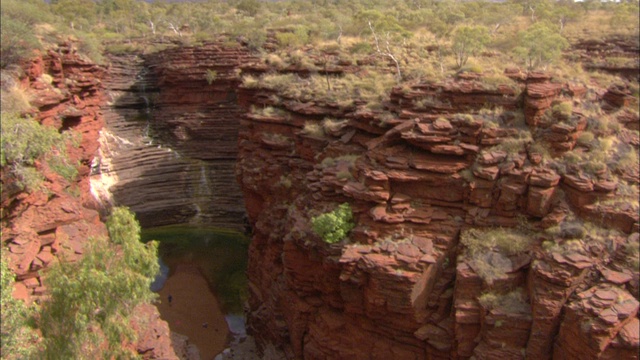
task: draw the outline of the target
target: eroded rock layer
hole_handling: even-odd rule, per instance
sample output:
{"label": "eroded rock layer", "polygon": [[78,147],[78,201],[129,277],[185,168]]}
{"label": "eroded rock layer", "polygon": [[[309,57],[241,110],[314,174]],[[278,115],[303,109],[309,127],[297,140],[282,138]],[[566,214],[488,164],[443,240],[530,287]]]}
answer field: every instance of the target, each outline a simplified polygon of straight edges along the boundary
{"label": "eroded rock layer", "polygon": [[[105,82],[111,105],[104,109],[106,124],[101,137],[101,160],[95,167],[95,189],[104,189],[101,196],[103,201],[126,205],[135,211],[143,227],[181,223],[197,223],[244,230],[244,212],[241,192],[235,181],[234,166],[237,154],[237,135],[240,112],[237,106],[235,91],[238,81],[235,68],[249,56],[244,49],[224,49],[214,45],[169,50],[149,56],[133,55],[110,58],[109,76]],[[208,71],[212,76],[208,81],[206,77]]]}
{"label": "eroded rock layer", "polygon": [[[589,174],[575,165],[563,168],[553,161],[582,148],[576,140],[589,126],[580,108],[583,102],[605,104],[606,97],[594,97],[575,84],[556,84],[545,74],[524,74],[518,88],[486,88],[480,76],[452,79],[439,83],[418,83],[408,88],[395,88],[380,110],[371,110],[356,101],[350,105],[311,99],[294,99],[260,85],[240,86],[239,99],[242,107],[276,108],[269,112],[251,111],[243,119],[240,126],[238,173],[253,231],[249,255],[249,329],[261,345],[278,344],[290,359],[483,359],[614,358],[636,358],[639,341],[631,327],[637,324],[638,297],[637,244],[638,220],[637,207],[616,205],[612,198],[622,194],[618,180],[622,175],[626,189],[637,185],[637,165],[618,169],[615,177],[603,169]],[[527,250],[509,253],[488,245],[482,252],[473,253],[460,240],[460,233],[473,229],[525,229]],[[311,230],[311,218],[349,202],[357,224],[345,242],[330,245]],[[618,136],[620,143],[631,144],[622,128]],[[561,112],[564,101],[576,105],[572,110]],[[260,67],[247,65],[243,71],[265,71]],[[313,123],[324,131],[311,131]],[[547,142],[547,149],[535,145]]]}
{"label": "eroded rock layer", "polygon": [[[78,53],[74,43],[64,43],[43,53],[27,62],[11,76],[3,76],[3,80],[16,79],[20,81],[22,89],[31,99],[31,115],[44,125],[53,127],[60,131],[72,130],[79,135],[80,143],[77,148],[69,146],[67,150],[70,163],[77,164],[78,175],[73,179],[66,178],[55,172],[46,161],[36,162],[35,166],[45,179],[37,191],[26,192],[19,187],[11,172],[4,168],[1,174],[2,186],[1,199],[2,204],[1,225],[3,261],[7,259],[17,277],[12,289],[1,289],[12,292],[14,297],[30,304],[44,300],[48,295],[45,279],[49,266],[61,262],[73,262],[82,257],[88,243],[92,238],[108,236],[106,228],[100,217],[98,205],[90,192],[89,175],[94,156],[99,147],[99,134],[104,123],[101,109],[106,99],[102,80],[105,76],[105,69]],[[157,308],[148,304],[141,304],[134,309],[130,325],[138,338],[132,343],[123,341],[123,346],[129,347],[145,359],[178,359],[173,348],[186,347],[188,342],[172,345],[168,324],[160,318]]]}

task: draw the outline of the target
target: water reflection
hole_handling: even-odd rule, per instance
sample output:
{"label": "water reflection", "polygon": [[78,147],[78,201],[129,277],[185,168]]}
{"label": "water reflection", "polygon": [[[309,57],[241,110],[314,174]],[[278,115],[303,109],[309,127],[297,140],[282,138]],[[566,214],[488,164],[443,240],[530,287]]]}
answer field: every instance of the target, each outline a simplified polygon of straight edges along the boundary
{"label": "water reflection", "polygon": [[[142,230],[143,241],[159,240],[159,255],[160,273],[156,278],[151,287],[153,291],[159,293],[161,302],[158,307],[162,316],[169,324],[173,331],[181,332],[200,348],[203,360],[222,351],[225,347],[246,337],[245,322],[242,305],[246,297],[247,285],[246,274],[248,239],[240,233],[213,228],[186,226],[170,226]],[[172,305],[167,302],[169,294],[173,297]]]}

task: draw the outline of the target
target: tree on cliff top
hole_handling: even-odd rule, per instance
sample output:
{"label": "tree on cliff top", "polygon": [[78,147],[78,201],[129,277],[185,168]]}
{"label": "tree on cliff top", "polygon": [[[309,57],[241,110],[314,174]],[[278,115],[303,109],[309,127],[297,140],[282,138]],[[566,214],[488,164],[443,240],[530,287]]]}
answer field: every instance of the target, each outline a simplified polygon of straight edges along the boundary
{"label": "tree on cliff top", "polygon": [[52,267],[45,282],[50,290],[50,299],[44,304],[39,322],[44,339],[44,349],[41,355],[41,359],[87,359],[110,358],[135,358],[136,354],[122,347],[122,342],[133,342],[135,334],[130,328],[129,319],[135,306],[152,300],[155,296],[150,290],[150,285],[158,270],[157,255],[157,244],[153,242],[146,244],[140,243],[140,228],[132,212],[125,208],[115,208],[107,223],[111,241],[104,238],[91,239],[86,242],[85,251],[81,259],[73,263],[62,262]]}
{"label": "tree on cliff top", "polygon": [[514,49],[515,54],[524,60],[529,70],[540,67],[544,68],[561,57],[562,50],[566,49],[569,45],[568,41],[558,33],[548,23],[540,22],[533,25],[525,31],[521,31],[518,35],[520,45]]}
{"label": "tree on cliff top", "polygon": [[466,64],[470,55],[480,52],[490,40],[487,28],[482,26],[463,26],[456,30],[453,38],[452,49],[455,55],[456,65],[460,68]]}

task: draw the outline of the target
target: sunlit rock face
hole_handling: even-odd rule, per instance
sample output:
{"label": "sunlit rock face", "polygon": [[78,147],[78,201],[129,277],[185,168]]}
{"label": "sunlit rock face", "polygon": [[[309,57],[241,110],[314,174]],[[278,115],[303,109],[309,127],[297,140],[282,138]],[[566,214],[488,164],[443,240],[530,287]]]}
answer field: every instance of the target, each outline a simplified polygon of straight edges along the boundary
{"label": "sunlit rock face", "polygon": [[[602,176],[586,177],[574,168],[563,172],[549,165],[542,152],[525,141],[512,146],[526,128],[557,157],[578,146],[576,142],[587,126],[580,108],[565,116],[552,110],[557,103],[575,100],[605,101],[572,84],[557,84],[547,74],[504,72],[519,84],[515,87],[486,87],[477,75],[394,88],[380,110],[367,109],[364,103],[343,104],[319,99],[298,99],[252,83],[238,88],[240,107],[275,110],[250,112],[241,119],[237,171],[253,233],[249,254],[249,298],[248,329],[263,349],[274,343],[292,359],[427,359],[566,358],[587,354],[579,348],[597,340],[597,346],[588,350],[589,356],[634,356],[639,340],[629,329],[636,324],[638,274],[626,259],[625,244],[636,242],[639,216],[629,213],[629,207],[598,205],[616,195],[616,181]],[[488,249],[475,257],[465,250],[459,235],[468,228],[520,229],[526,222],[532,227],[526,252],[510,254]],[[311,230],[311,218],[349,202],[357,224],[343,244],[328,244]],[[619,232],[600,244],[595,233],[572,243],[570,213]],[[254,74],[269,70],[247,64],[242,71]],[[358,69],[331,67],[333,77]],[[619,305],[624,318],[605,320]],[[637,178],[637,169],[620,170],[626,177]],[[486,272],[499,267],[501,275],[491,279]],[[631,135],[626,143],[637,147],[637,139]],[[288,68],[288,72],[305,77],[298,69]],[[312,131],[310,124],[318,124],[324,131]],[[576,323],[595,325],[594,332]],[[623,305],[599,298],[618,298]]]}
{"label": "sunlit rock face", "polygon": [[[74,132],[79,140],[77,147],[69,146],[66,150],[69,162],[77,165],[78,175],[70,180],[55,172],[45,160],[34,165],[44,177],[40,191],[24,192],[16,184],[10,172],[3,168],[0,174],[2,185],[1,197],[2,217],[1,229],[3,248],[3,262],[7,259],[17,279],[13,287],[13,296],[30,304],[43,301],[48,295],[45,279],[49,267],[60,261],[76,261],[83,256],[87,242],[94,238],[109,236],[99,213],[102,208],[96,201],[90,180],[90,175],[101,147],[100,137],[105,122],[104,111],[108,97],[103,84],[109,69],[93,63],[80,53],[74,43],[66,42],[38,54],[21,65],[21,69],[6,77],[3,72],[3,87],[8,79],[19,82],[30,100],[32,107],[29,115],[44,125],[53,127],[61,132],[70,130]],[[129,326],[137,334],[134,342],[123,341],[123,346],[150,359],[178,359],[173,348],[167,323],[161,319],[156,307],[148,304],[143,304],[135,307]]]}
{"label": "sunlit rock face", "polygon": [[[234,167],[237,155],[237,135],[241,110],[237,105],[235,89],[239,81],[236,71],[237,67],[250,56],[242,48],[226,49],[213,44],[194,48],[183,48],[165,51],[148,56],[134,55],[110,57],[109,77],[105,81],[110,104],[104,108],[106,125],[101,134],[101,158],[94,163],[95,184],[103,201],[126,205],[135,211],[143,227],[181,223],[197,223],[244,230],[245,218],[241,192],[235,180]],[[215,79],[206,80],[207,71],[215,74]]]}

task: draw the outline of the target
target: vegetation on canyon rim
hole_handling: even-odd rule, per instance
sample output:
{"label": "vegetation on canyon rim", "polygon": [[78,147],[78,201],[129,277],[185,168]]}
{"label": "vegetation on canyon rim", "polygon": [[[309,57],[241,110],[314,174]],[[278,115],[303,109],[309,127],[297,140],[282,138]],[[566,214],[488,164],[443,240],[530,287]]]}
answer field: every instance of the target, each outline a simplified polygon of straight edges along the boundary
{"label": "vegetation on canyon rim", "polygon": [[5,258],[2,262],[2,340],[1,355],[3,359],[73,359],[122,358],[134,358],[138,355],[122,346],[123,341],[131,341],[135,336],[129,324],[135,305],[151,302],[157,296],[150,291],[150,285],[159,269],[157,261],[157,245],[154,241],[143,244],[140,240],[140,227],[131,211],[125,208],[114,208],[107,222],[109,238],[90,239],[86,242],[83,257],[75,262],[62,261],[48,269],[46,281],[49,291],[49,300],[28,307],[20,300],[13,299],[10,291],[14,277]]}

